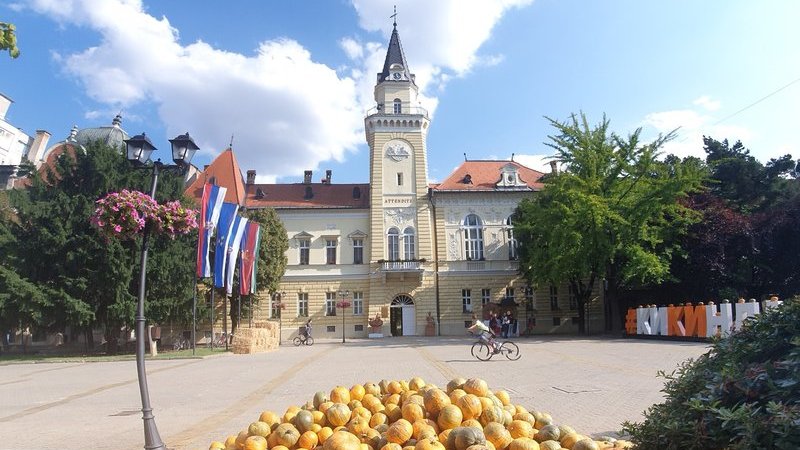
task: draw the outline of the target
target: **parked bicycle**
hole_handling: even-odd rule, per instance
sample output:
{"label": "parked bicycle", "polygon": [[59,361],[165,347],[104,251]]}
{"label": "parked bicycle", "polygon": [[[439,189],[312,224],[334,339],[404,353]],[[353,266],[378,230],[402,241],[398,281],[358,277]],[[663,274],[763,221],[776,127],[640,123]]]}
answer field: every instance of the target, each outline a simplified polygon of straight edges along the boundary
{"label": "parked bicycle", "polygon": [[191,349],[191,344],[190,340],[185,338],[181,336],[174,341],[173,345],[173,349],[176,351]]}
{"label": "parked bicycle", "polygon": [[209,347],[217,347],[215,348],[225,347],[228,338],[228,334],[224,332],[220,333],[216,333],[214,338],[212,339],[214,340],[209,340]]}
{"label": "parked bicycle", "polygon": [[471,348],[471,355],[481,361],[488,361],[496,354],[501,354],[510,360],[518,360],[521,356],[519,348],[514,342],[510,341],[497,342],[493,339],[483,339],[478,336],[479,340],[474,343]]}

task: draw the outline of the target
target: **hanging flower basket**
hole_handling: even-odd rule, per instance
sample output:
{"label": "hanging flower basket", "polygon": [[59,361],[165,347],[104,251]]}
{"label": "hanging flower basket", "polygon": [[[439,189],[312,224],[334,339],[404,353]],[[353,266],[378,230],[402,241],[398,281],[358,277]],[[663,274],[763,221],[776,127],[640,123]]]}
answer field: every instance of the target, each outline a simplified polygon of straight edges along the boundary
{"label": "hanging flower basket", "polygon": [[161,206],[150,196],[138,191],[123,190],[119,192],[113,192],[96,201],[96,208],[90,218],[90,224],[97,229],[99,233],[107,239],[132,240],[139,236],[148,224],[153,228],[155,232],[162,233],[174,238],[178,235],[186,234],[197,227],[196,217],[197,211],[185,208],[176,201]]}

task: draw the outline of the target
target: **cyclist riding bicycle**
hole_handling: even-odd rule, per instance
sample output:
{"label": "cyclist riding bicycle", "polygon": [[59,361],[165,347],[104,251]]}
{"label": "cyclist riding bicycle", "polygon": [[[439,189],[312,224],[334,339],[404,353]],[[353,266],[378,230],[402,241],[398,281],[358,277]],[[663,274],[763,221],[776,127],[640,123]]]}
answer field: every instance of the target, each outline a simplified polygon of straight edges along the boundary
{"label": "cyclist riding bicycle", "polygon": [[307,338],[311,336],[312,328],[312,320],[310,317],[305,324],[304,333],[305,337]]}
{"label": "cyclist riding bicycle", "polygon": [[477,315],[473,314],[472,317],[473,321],[473,325],[468,328],[468,331],[474,334],[478,335],[479,339],[488,345],[492,348],[494,353],[499,353],[499,346],[495,339],[495,335],[483,322],[478,319]]}

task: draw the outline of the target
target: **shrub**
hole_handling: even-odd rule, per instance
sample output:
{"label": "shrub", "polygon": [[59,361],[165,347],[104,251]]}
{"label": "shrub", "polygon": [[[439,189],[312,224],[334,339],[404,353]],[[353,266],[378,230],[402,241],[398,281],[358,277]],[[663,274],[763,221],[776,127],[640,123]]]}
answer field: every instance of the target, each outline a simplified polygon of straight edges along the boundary
{"label": "shrub", "polygon": [[624,431],[630,434],[638,449],[743,449],[748,448],[800,449],[800,297],[796,297],[745,322],[741,329],[728,337],[715,340],[710,351],[695,360],[689,360],[670,375],[660,374],[667,379],[664,390],[666,401],[649,408],[642,423],[624,423]]}

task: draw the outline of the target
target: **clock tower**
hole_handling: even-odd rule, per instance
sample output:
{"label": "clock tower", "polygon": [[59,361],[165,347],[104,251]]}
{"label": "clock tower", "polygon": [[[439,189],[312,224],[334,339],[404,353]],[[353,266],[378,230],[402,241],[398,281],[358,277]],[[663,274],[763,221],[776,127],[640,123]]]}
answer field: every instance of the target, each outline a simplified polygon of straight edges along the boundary
{"label": "clock tower", "polygon": [[376,104],[367,114],[365,121],[365,132],[370,151],[370,261],[372,265],[370,287],[370,313],[374,315],[378,308],[388,306],[390,311],[390,330],[392,335],[407,335],[422,334],[425,324],[425,312],[435,313],[433,288],[433,259],[431,213],[428,194],[426,150],[426,137],[430,122],[427,111],[419,105],[415,76],[409,71],[395,22],[383,67],[378,74],[374,94]]}

